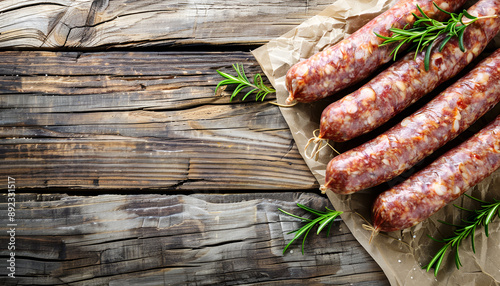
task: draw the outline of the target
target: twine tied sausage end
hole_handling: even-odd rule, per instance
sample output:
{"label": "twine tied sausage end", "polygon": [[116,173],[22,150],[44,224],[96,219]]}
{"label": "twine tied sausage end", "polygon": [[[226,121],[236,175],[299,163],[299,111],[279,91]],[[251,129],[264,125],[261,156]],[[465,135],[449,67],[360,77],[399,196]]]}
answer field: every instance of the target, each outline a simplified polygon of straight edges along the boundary
{"label": "twine tied sausage end", "polygon": [[[313,131],[313,137],[310,138],[304,148],[304,154],[308,159],[312,159],[316,161],[318,160],[320,151],[324,148],[328,146],[329,147],[335,152],[339,155],[341,154],[330,144],[329,145],[328,139],[320,138],[316,133],[320,131],[320,129],[317,129]],[[312,142],[314,145],[312,149],[310,154],[309,155],[307,151],[308,149]]]}
{"label": "twine tied sausage end", "polygon": [[321,194],[326,194],[326,192],[328,189],[325,185],[321,185],[320,188]]}
{"label": "twine tied sausage end", "polygon": [[379,231],[370,224],[362,224],[362,228],[366,230],[371,231],[371,234],[369,240],[369,244],[371,244],[373,238],[379,234]]}

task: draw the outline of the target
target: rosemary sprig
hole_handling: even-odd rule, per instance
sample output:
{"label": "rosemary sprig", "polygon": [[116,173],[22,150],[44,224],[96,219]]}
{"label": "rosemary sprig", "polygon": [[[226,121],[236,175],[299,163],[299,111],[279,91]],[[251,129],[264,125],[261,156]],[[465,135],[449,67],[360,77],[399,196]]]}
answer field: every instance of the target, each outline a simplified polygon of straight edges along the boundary
{"label": "rosemary sprig", "polygon": [[[442,9],[433,1],[434,6],[441,11],[449,15],[450,19],[444,22],[429,18],[417,4],[417,7],[422,16],[412,13],[416,20],[411,28],[407,28],[407,24],[403,29],[393,28],[388,29],[394,34],[390,37],[383,36],[375,33],[378,37],[385,39],[381,46],[399,42],[399,43],[390,54],[394,54],[394,61],[402,46],[408,43],[415,44],[410,49],[415,49],[418,53],[425,49],[424,66],[426,71],[429,71],[430,59],[430,55],[434,42],[438,39],[440,35],[446,35],[439,47],[440,52],[452,37],[458,37],[460,49],[464,52],[465,48],[463,42],[464,33],[466,28],[479,19],[492,18],[498,17],[495,15],[491,16],[477,17],[471,15],[465,10],[458,14],[449,12]],[[471,21],[464,22],[464,17]],[[417,53],[414,54],[416,59]]]}
{"label": "rosemary sprig", "polygon": [[216,87],[215,94],[219,88],[224,85],[237,84],[237,86],[231,94],[230,101],[245,88],[252,88],[243,96],[242,100],[245,100],[251,93],[256,93],[256,101],[260,100],[263,101],[266,96],[270,93],[276,92],[274,89],[265,85],[262,78],[260,74],[256,74],[253,79],[253,85],[249,80],[246,75],[242,64],[233,64],[233,68],[237,71],[237,77],[217,70],[220,75],[226,79],[219,82]]}
{"label": "rosemary sprig", "polygon": [[479,202],[481,204],[479,209],[473,210],[466,209],[455,205],[454,206],[458,208],[473,213],[467,220],[462,220],[464,224],[460,225],[455,225],[440,221],[442,223],[456,227],[456,229],[453,236],[441,240],[428,236],[432,239],[438,242],[445,243],[445,244],[435,255],[428,265],[424,266],[428,272],[432,268],[434,268],[434,275],[437,276],[440,267],[448,249],[454,250],[455,254],[455,263],[458,270],[462,265],[459,256],[459,246],[466,237],[470,236],[471,238],[472,249],[475,254],[474,234],[477,227],[484,226],[486,236],[488,237],[488,225],[496,216],[500,216],[500,200],[494,200],[493,203],[484,201],[465,194],[469,198]]}
{"label": "rosemary sprig", "polygon": [[342,214],[342,211],[336,211],[325,207],[326,212],[316,210],[308,207],[301,204],[297,204],[297,206],[318,217],[312,219],[301,217],[280,209],[279,210],[284,213],[295,218],[301,219],[303,221],[308,223],[300,228],[294,231],[289,232],[288,234],[295,233],[294,237],[286,246],[283,251],[283,255],[288,248],[295,240],[304,235],[302,242],[302,254],[304,254],[305,241],[307,236],[313,227],[318,224],[317,234],[319,234],[324,228],[328,226],[327,231],[327,237],[329,234],[335,218]]}

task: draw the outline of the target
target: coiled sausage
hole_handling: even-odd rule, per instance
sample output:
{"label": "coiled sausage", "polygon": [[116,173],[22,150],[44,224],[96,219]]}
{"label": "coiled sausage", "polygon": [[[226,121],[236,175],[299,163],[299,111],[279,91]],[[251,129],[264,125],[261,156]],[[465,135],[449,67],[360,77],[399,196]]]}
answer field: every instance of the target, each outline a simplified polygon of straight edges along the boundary
{"label": "coiled sausage", "polygon": [[[378,16],[347,38],[334,45],[329,47],[305,60],[296,64],[289,69],[286,76],[286,86],[290,94],[285,103],[290,104],[294,102],[311,102],[323,98],[356,82],[365,78],[373,72],[376,68],[392,59],[391,52],[395,45],[379,46],[384,40],[376,36],[374,32],[384,36],[390,36],[390,27],[403,28],[408,24],[412,24],[415,20],[412,13],[419,14],[416,4],[430,17],[441,20],[447,18],[446,14],[436,9],[433,5],[432,0],[401,0],[390,9]],[[437,5],[447,11],[455,11],[464,4],[466,0],[433,0]]]}
{"label": "coiled sausage", "polygon": [[[458,39],[455,37],[446,44],[443,50],[439,52],[439,44],[435,44],[432,52],[431,65],[429,70],[425,72],[424,63],[425,52],[417,53],[415,59],[415,52],[411,52],[375,77],[369,82],[356,91],[329,105],[323,112],[321,117],[319,138],[329,139],[339,142],[346,141],[372,130],[381,125],[445,81],[451,78],[457,74],[484,50],[487,45],[500,30],[500,18],[481,19],[466,28],[463,40],[465,52],[460,51]],[[474,16],[494,16],[500,14],[500,0],[481,0],[468,9],[468,13]]]}
{"label": "coiled sausage", "polygon": [[399,175],[436,150],[450,140],[454,138],[500,101],[500,48],[480,63],[466,75],[445,90],[419,110],[379,136],[355,148],[334,157],[327,165],[325,184],[323,188],[329,189],[339,194],[348,194],[383,183]]}
{"label": "coiled sausage", "polygon": [[493,122],[474,136],[457,147],[449,151],[425,168],[415,174],[402,183],[389,190],[384,192],[377,197],[372,209],[372,219],[375,230],[387,232],[401,230],[413,226],[426,219],[446,205],[460,196],[471,187],[475,185],[491,174],[500,167],[500,115]]}

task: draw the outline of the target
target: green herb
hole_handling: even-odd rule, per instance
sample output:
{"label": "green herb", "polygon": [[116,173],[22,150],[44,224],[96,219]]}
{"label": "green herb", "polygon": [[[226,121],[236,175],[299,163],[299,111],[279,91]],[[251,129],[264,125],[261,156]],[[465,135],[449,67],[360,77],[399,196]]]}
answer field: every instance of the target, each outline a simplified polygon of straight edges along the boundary
{"label": "green herb", "polygon": [[330,230],[335,218],[344,212],[332,210],[325,207],[326,212],[316,210],[300,204],[297,204],[297,206],[318,217],[311,219],[298,216],[290,213],[279,208],[279,210],[284,213],[295,218],[301,219],[303,221],[308,223],[302,227],[294,231],[288,233],[288,234],[295,233],[294,237],[286,246],[283,251],[283,255],[288,248],[295,240],[304,235],[302,242],[302,254],[304,254],[305,241],[307,236],[312,228],[317,224],[318,224],[317,234],[319,234],[324,228],[328,226],[327,233],[328,237]]}
{"label": "green herb", "polygon": [[[440,52],[452,37],[458,37],[460,49],[464,52],[465,48],[463,43],[463,39],[465,28],[479,19],[492,18],[498,17],[495,15],[491,16],[477,17],[471,15],[465,10],[461,13],[457,14],[448,12],[439,7],[436,3],[433,2],[434,6],[441,11],[449,15],[450,19],[446,22],[442,22],[429,18],[417,4],[417,7],[422,16],[412,13],[416,20],[412,28],[407,29],[407,24],[403,29],[395,28],[388,29],[394,34],[390,37],[384,36],[374,33],[379,37],[386,40],[379,46],[400,42],[391,53],[396,58],[398,52],[402,46],[408,43],[413,43],[414,45],[411,49],[415,48],[418,53],[426,49],[424,60],[425,71],[429,71],[430,53],[433,45],[440,35],[446,35],[439,47]],[[463,17],[470,19],[467,23],[463,21]],[[414,54],[416,59],[417,53]]]}
{"label": "green herb", "polygon": [[445,244],[435,255],[428,265],[424,267],[428,272],[432,268],[434,268],[434,275],[437,276],[440,267],[448,249],[451,249],[455,251],[455,263],[458,270],[462,265],[459,256],[459,252],[458,248],[462,241],[469,236],[471,236],[472,249],[475,254],[474,234],[477,227],[484,226],[486,236],[488,236],[488,225],[496,216],[500,216],[500,201],[495,199],[493,203],[488,202],[466,195],[468,197],[479,202],[481,205],[479,209],[473,210],[466,209],[455,205],[457,208],[473,213],[467,220],[461,220],[465,223],[461,225],[455,225],[440,221],[442,223],[456,227],[456,229],[453,236],[440,240],[434,238],[430,236],[429,237],[434,240]]}
{"label": "green herb", "polygon": [[263,101],[267,94],[276,92],[275,90],[265,85],[262,78],[260,74],[256,74],[253,79],[253,85],[249,80],[246,75],[242,64],[233,64],[233,68],[237,71],[237,77],[217,70],[220,75],[226,79],[219,82],[217,85],[215,93],[217,93],[217,91],[221,86],[233,84],[237,84],[237,86],[232,93],[230,100],[231,100],[245,88],[250,88],[250,90],[243,96],[242,100],[245,100],[251,93],[256,93],[256,101],[260,100]]}

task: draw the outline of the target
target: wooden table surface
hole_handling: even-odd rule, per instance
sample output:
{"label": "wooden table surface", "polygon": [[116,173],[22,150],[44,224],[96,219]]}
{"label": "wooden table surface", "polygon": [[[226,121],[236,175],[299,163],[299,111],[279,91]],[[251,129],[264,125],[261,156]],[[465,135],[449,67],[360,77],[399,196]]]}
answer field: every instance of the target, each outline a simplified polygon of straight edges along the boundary
{"label": "wooden table surface", "polygon": [[[0,189],[0,284],[5,285],[332,285],[389,285],[384,273],[355,239],[340,218],[335,222],[330,236],[311,234],[303,256],[298,242],[285,255],[281,251],[294,235],[287,233],[301,226],[300,221],[282,214],[279,208],[302,215],[297,202],[320,210],[329,204],[328,199],[318,191],[319,186],[301,157],[278,107],[270,104],[271,95],[264,102],[229,100],[226,92],[219,96],[214,95],[215,86],[221,79],[216,70],[232,72],[232,63],[242,63],[248,74],[263,72],[249,51],[281,35],[327,7],[332,1],[188,1],[24,0],[0,1]],[[15,256],[15,278],[9,277],[8,260]],[[8,204],[8,193],[15,194],[15,206]]]}

